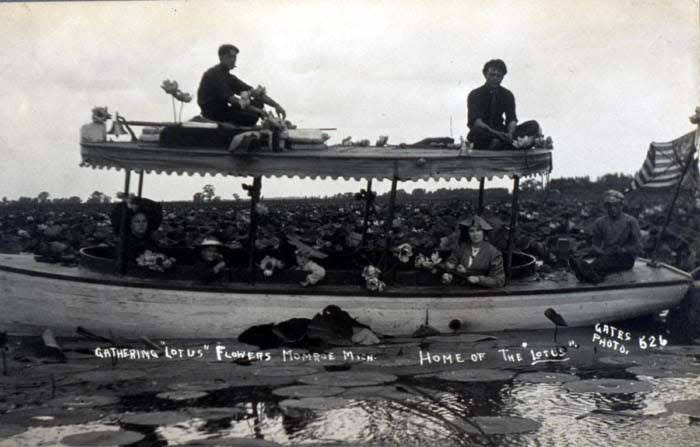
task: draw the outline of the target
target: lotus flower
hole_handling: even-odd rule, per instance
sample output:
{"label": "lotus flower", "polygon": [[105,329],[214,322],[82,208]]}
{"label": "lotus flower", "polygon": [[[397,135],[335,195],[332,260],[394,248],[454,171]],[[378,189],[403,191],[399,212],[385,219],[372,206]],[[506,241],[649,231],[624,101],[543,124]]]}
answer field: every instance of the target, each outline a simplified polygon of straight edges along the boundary
{"label": "lotus flower", "polygon": [[432,273],[437,273],[437,269],[435,267],[441,263],[442,259],[437,251],[435,251],[431,256],[430,260],[426,263],[426,268],[432,268]]}
{"label": "lotus flower", "polygon": [[178,91],[179,87],[177,81],[164,80],[161,86],[162,89],[168,94],[175,96],[175,95]]}
{"label": "lotus flower", "polygon": [[371,291],[383,291],[386,287],[385,283],[380,280],[379,277],[382,271],[372,265],[368,265],[363,269],[362,276],[365,280],[367,289]]}
{"label": "lotus flower", "polygon": [[517,148],[527,148],[535,144],[535,141],[533,137],[529,136],[521,136],[523,137],[519,137],[513,142],[513,146]]}
{"label": "lotus flower", "polygon": [[423,268],[425,267],[425,263],[428,259],[421,253],[419,253],[415,258],[414,262],[414,266],[417,268]]}
{"label": "lotus flower", "polygon": [[443,274],[441,277],[441,283],[445,285],[449,285],[452,281],[453,279],[453,275],[449,273],[443,273]]}
{"label": "lotus flower", "polygon": [[265,277],[271,277],[273,274],[275,269],[280,269],[284,267],[284,263],[282,261],[268,255],[267,254],[260,262],[259,266],[262,271]]}
{"label": "lotus flower", "polygon": [[407,243],[404,243],[395,248],[395,254],[398,258],[401,263],[407,263],[413,255],[413,250],[411,245]]}
{"label": "lotus flower", "polygon": [[193,97],[190,93],[186,93],[179,90],[177,90],[174,95],[175,98],[179,101],[184,103],[188,103],[192,101]]}
{"label": "lotus flower", "polygon": [[368,265],[363,269],[362,274],[363,279],[368,280],[372,278],[378,278],[381,274],[381,270],[376,267],[372,265]]}
{"label": "lotus flower", "polygon": [[367,289],[371,291],[375,291],[380,292],[384,290],[386,286],[386,284],[377,278],[370,278],[367,282]]}
{"label": "lotus flower", "polygon": [[92,121],[95,123],[105,123],[107,120],[112,118],[111,114],[108,113],[108,107],[94,107],[92,110]]}
{"label": "lotus flower", "polygon": [[442,258],[440,257],[438,252],[437,251],[432,254],[430,258],[424,258],[423,263],[422,261],[422,266],[427,269],[432,269],[436,266],[442,262]]}
{"label": "lotus flower", "polygon": [[149,250],[145,250],[136,260],[137,265],[144,267],[150,270],[163,272],[171,267],[175,264],[176,260],[162,253],[153,252]]}

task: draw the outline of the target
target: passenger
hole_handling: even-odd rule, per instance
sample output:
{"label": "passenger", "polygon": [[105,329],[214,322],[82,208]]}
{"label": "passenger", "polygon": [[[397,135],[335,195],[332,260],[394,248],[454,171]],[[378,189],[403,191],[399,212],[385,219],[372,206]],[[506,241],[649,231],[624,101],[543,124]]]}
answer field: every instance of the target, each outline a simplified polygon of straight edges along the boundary
{"label": "passenger", "polygon": [[159,249],[152,237],[152,233],[149,229],[149,222],[145,212],[137,212],[130,217],[129,224],[129,230],[127,234],[125,257],[128,263],[136,263],[138,258],[147,250],[157,254]]}
{"label": "passenger", "polygon": [[460,236],[458,244],[452,252],[447,261],[448,270],[454,270],[462,276],[466,276],[467,281],[471,284],[489,288],[496,288],[505,286],[505,276],[503,264],[503,256],[499,250],[485,240],[484,232],[492,229],[491,225],[479,216],[474,216],[460,222]]}
{"label": "passenger", "polygon": [[467,124],[470,130],[466,138],[474,144],[474,149],[487,150],[514,150],[512,144],[515,139],[525,136],[537,137],[541,132],[539,124],[535,121],[529,121],[517,126],[516,106],[514,96],[510,91],[500,85],[507,72],[506,64],[500,59],[488,60],[484,66],[482,72],[485,78],[485,84],[471,91],[468,96],[468,120]]}
{"label": "passenger", "polygon": [[220,241],[215,238],[210,237],[203,239],[199,246],[199,252],[194,265],[194,275],[196,280],[202,282],[207,283],[226,278],[227,266],[223,255],[220,251],[223,245]]}
{"label": "passenger", "polygon": [[595,221],[592,232],[592,248],[589,254],[596,258],[592,263],[588,263],[582,258],[571,257],[568,262],[577,277],[581,282],[598,283],[603,281],[608,273],[618,272],[633,269],[635,258],[643,252],[641,232],[637,219],[623,212],[624,196],[621,192],[614,190],[608,190],[604,196],[606,214]]}
{"label": "passenger", "polygon": [[110,217],[115,234],[120,235],[121,221],[124,212],[126,215],[126,245],[125,258],[128,263],[134,263],[147,250],[157,254],[159,248],[154,238],[154,233],[158,228],[162,221],[162,209],[161,205],[149,199],[137,197],[130,195],[126,203],[121,202],[114,207],[110,215]]}
{"label": "passenger", "polygon": [[220,46],[218,52],[220,63],[208,69],[202,76],[197,94],[197,101],[205,118],[216,121],[228,122],[242,126],[254,126],[260,117],[264,115],[264,105],[270,105],[283,120],[286,116],[286,112],[280,105],[267,95],[264,88],[260,86],[253,88],[229,72],[235,68],[238,51],[238,47],[228,44]]}
{"label": "passenger", "polygon": [[[162,206],[158,203],[152,200],[130,194],[126,203],[120,202],[114,206],[110,214],[110,218],[115,235],[120,235],[121,216],[125,209],[127,213],[127,225],[134,213],[141,212],[145,214],[147,218],[149,231],[152,233],[158,230],[162,222],[163,216]],[[120,193],[120,198],[124,197]]]}
{"label": "passenger", "polygon": [[325,277],[326,273],[324,268],[311,259],[312,254],[312,250],[305,249],[302,247],[295,250],[297,268],[306,272],[308,272],[308,274],[304,280],[299,283],[304,287],[317,284],[320,281]]}

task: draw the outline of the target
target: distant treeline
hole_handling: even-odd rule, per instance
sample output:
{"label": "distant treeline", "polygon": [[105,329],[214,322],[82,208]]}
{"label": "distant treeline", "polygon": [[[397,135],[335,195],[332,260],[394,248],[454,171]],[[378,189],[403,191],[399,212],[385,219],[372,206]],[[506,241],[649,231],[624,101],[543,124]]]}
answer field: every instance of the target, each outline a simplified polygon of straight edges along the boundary
{"label": "distant treeline", "polygon": [[[547,183],[542,177],[524,178],[520,183],[520,190],[524,198],[529,199],[555,198],[560,195],[573,196],[582,201],[597,201],[606,190],[613,189],[624,191],[630,187],[633,176],[616,173],[605,175],[594,180],[589,177],[566,177],[550,179]],[[50,193],[43,191],[36,197],[20,197],[14,201],[3,196],[0,206],[11,208],[18,205],[22,208],[29,206],[44,206],[59,205],[62,211],[77,205],[98,205],[90,208],[102,211],[108,209],[112,201],[111,196],[96,190],[84,200],[77,196],[66,198],[51,198]],[[440,188],[432,192],[420,187],[409,193],[402,189],[397,189],[397,202],[420,201],[463,200],[475,202],[478,197],[477,189],[457,188]],[[204,206],[244,207],[249,198],[234,194],[233,200],[227,200],[215,195],[214,186],[205,184],[202,193],[196,193],[191,201],[180,201],[164,202],[175,208],[194,203]],[[360,198],[358,193],[348,192],[325,197],[263,198],[266,204],[303,202],[308,203],[322,203],[330,201],[340,204],[356,203]],[[672,194],[673,187],[657,190],[644,189],[632,192],[632,197],[637,200],[647,198],[658,199]],[[506,188],[488,188],[488,182],[485,195],[489,202],[510,200],[510,194]],[[379,203],[388,201],[389,192],[377,196]]]}

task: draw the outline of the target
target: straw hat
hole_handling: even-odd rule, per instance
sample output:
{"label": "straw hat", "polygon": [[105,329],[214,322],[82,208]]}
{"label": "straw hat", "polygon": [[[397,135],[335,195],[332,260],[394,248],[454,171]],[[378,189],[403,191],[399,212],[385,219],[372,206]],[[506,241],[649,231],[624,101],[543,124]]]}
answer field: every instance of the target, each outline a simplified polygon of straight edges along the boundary
{"label": "straw hat", "polygon": [[606,191],[604,195],[604,203],[608,203],[615,204],[621,203],[620,204],[624,202],[624,194],[616,190],[610,190]]}
{"label": "straw hat", "polygon": [[458,223],[462,227],[468,228],[474,226],[476,226],[485,231],[489,231],[493,229],[493,228],[486,220],[481,217],[477,215],[473,215],[462,221]]}
{"label": "straw hat", "polygon": [[217,239],[212,237],[206,237],[199,243],[199,247],[208,247],[210,246],[219,247],[224,245]]}

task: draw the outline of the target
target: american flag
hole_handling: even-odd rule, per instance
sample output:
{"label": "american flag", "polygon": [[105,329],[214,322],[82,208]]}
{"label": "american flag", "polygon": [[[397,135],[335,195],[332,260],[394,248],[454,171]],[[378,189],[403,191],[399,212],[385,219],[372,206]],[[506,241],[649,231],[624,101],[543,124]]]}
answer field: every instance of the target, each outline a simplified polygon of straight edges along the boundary
{"label": "american flag", "polygon": [[[677,185],[685,171],[690,151],[696,152],[697,142],[696,132],[693,131],[670,142],[664,143],[651,143],[647,153],[646,159],[642,167],[636,174],[630,186],[632,190],[643,187],[650,188],[662,188]],[[692,182],[696,185],[700,184],[700,176],[698,172],[698,162],[694,155],[690,160],[691,165],[687,172],[685,181]]]}

